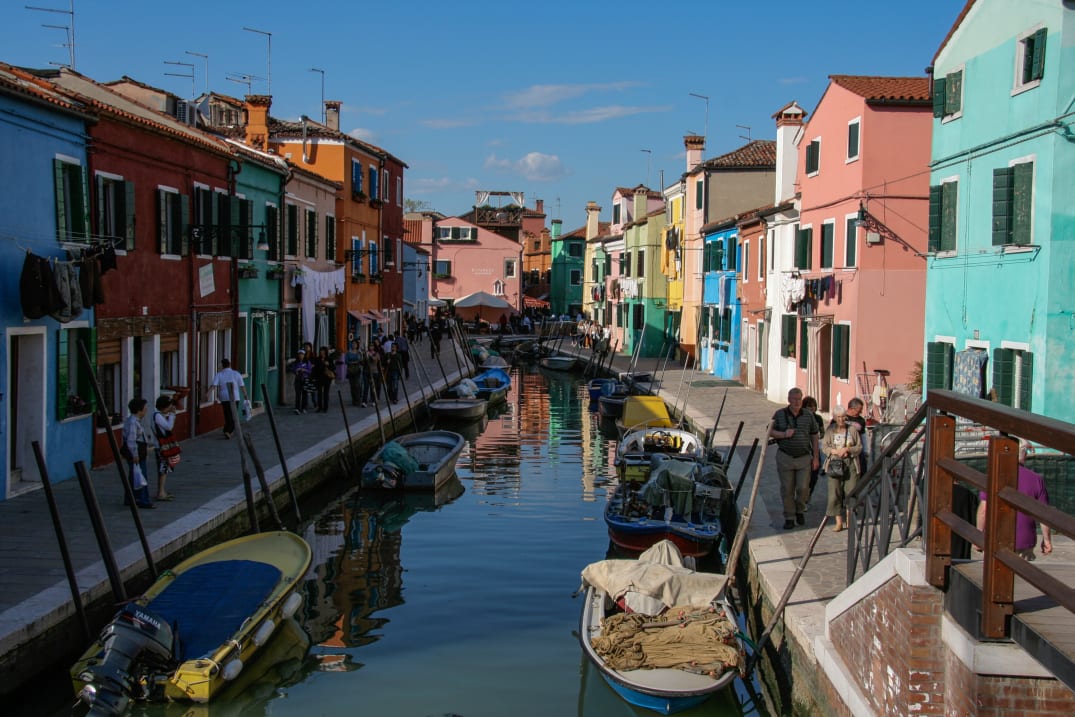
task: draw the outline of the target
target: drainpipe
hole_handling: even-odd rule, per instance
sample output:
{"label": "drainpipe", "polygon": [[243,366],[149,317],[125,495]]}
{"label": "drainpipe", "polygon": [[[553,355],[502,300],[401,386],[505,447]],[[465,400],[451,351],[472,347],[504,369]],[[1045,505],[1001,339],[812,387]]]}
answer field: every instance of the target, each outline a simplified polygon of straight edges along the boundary
{"label": "drainpipe", "polygon": [[304,115],[301,116],[302,130],[302,159],[304,164],[308,164],[309,162],[307,150],[307,146],[308,138],[307,140],[308,126],[308,117]]}

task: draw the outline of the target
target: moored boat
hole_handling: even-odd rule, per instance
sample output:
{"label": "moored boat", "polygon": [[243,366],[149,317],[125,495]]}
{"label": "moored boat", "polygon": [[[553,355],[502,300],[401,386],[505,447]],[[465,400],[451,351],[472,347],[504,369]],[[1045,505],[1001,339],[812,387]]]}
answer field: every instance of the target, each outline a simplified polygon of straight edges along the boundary
{"label": "moored boat", "polygon": [[207,549],[163,573],[143,595],[123,607],[69,672],[80,700],[90,706],[90,714],[102,717],[123,714],[132,701],[175,701],[208,702],[233,683],[282,623],[295,614],[303,599],[297,588],[311,561],[311,549],[303,538],[283,530],[240,537]]}
{"label": "moored boat", "polygon": [[542,367],[550,370],[567,371],[574,369],[578,362],[577,358],[572,356],[556,355],[541,357],[540,364]]}
{"label": "moored boat", "polygon": [[[745,666],[745,652],[739,638],[736,614],[726,596],[726,576],[696,571],[688,567],[676,547],[664,540],[634,560],[605,560],[590,564],[581,572],[585,596],[581,611],[579,637],[583,652],[607,682],[627,703],[663,714],[673,714],[700,704],[715,694],[730,687]],[[665,631],[675,631],[675,641],[666,639]]]}
{"label": "moored boat", "polygon": [[362,469],[361,484],[363,488],[406,490],[436,490],[454,475],[457,460],[465,444],[465,439],[456,432],[444,430],[432,430],[397,437],[389,441],[370,458]]}
{"label": "moored boat", "polygon": [[606,378],[594,378],[589,381],[587,387],[589,398],[593,401],[598,401],[602,395],[608,395],[612,393],[617,383],[614,379]]}
{"label": "moored boat", "polygon": [[477,386],[477,397],[485,399],[491,403],[497,402],[505,399],[511,384],[510,374],[501,367],[491,367],[483,370],[471,378]]}
{"label": "moored boat", "polygon": [[450,419],[462,421],[472,421],[478,419],[486,414],[488,403],[486,399],[478,398],[460,398],[451,397],[432,400],[428,404],[428,409],[434,417],[442,419]]}
{"label": "moored boat", "polygon": [[616,421],[622,435],[633,430],[650,427],[672,427],[674,423],[663,399],[658,396],[644,395],[629,395],[624,400],[622,414]]}
{"label": "moored boat", "polygon": [[608,392],[601,394],[598,400],[598,409],[601,416],[608,419],[617,419],[622,417],[624,405],[626,400],[631,395],[631,390],[629,386],[621,382],[617,382]]}

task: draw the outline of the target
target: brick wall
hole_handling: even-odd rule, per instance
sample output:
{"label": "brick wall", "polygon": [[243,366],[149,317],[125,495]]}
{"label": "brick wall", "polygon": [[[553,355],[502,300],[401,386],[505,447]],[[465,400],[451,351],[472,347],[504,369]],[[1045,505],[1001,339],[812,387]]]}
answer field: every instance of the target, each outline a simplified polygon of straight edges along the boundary
{"label": "brick wall", "polygon": [[975,674],[958,658],[948,651],[947,658],[946,715],[950,717],[1008,717],[1012,715],[1042,717],[1069,717],[1075,713],[1075,694],[1058,680],[1027,677],[1013,677]]}
{"label": "brick wall", "polygon": [[884,583],[881,588],[840,615],[830,625],[829,633],[836,650],[878,715],[902,716],[911,713],[922,715],[942,715],[944,711],[944,653],[940,635],[941,594],[930,587],[911,586],[898,577]]}

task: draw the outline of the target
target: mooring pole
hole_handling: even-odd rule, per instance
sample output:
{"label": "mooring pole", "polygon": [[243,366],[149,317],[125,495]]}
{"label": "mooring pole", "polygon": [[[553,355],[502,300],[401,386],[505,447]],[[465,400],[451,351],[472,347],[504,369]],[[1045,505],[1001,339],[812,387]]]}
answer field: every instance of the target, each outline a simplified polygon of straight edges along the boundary
{"label": "mooring pole", "polygon": [[301,517],[299,505],[291,480],[287,463],[280,439],[278,429],[266,385],[262,383],[260,386],[275,445],[279,458],[283,476],[295,514],[297,522],[301,522]]}
{"label": "mooring pole", "polygon": [[114,598],[116,603],[124,603],[127,599],[127,594],[119,571],[92,483],[84,462],[78,461],[74,465],[79,483],[87,508],[91,522],[102,556]]}

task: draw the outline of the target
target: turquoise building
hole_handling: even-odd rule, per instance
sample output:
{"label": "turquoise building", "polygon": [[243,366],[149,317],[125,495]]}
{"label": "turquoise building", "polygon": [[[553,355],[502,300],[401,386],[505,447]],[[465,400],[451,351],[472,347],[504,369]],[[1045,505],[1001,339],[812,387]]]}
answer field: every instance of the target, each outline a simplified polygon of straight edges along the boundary
{"label": "turquoise building", "polygon": [[1010,3],[981,0],[968,4],[937,53],[932,67],[934,116],[930,173],[930,208],[924,364],[924,387],[947,387],[1068,422],[1075,421],[1075,273],[1075,114],[1075,11],[1069,3]]}
{"label": "turquoise building", "polygon": [[574,317],[583,311],[584,257],[586,244],[585,227],[564,235],[558,235],[559,222],[554,220],[551,242],[551,283],[549,299],[554,314],[566,314]]}
{"label": "turquoise building", "polygon": [[741,371],[740,363],[741,347],[741,308],[737,288],[739,265],[739,232],[735,218],[716,223],[702,227],[704,239],[702,264],[703,280],[703,298],[699,336],[701,337],[700,366],[702,370],[723,379],[739,380]]}

